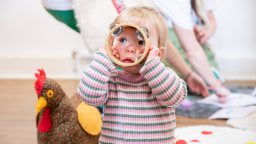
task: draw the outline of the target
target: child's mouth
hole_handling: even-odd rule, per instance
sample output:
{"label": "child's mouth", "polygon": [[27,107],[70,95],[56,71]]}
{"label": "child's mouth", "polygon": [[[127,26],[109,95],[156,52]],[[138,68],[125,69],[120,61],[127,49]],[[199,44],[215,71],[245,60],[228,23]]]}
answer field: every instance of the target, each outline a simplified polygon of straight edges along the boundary
{"label": "child's mouth", "polygon": [[134,62],[131,58],[127,58],[122,61],[124,63],[133,63]]}

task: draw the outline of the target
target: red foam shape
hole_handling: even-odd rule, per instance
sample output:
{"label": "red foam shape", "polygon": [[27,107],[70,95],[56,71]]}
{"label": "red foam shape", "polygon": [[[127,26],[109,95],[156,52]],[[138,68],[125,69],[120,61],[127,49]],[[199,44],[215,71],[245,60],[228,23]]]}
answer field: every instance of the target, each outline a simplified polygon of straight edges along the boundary
{"label": "red foam shape", "polygon": [[37,79],[34,86],[37,94],[38,95],[41,93],[45,79],[46,79],[46,76],[44,71],[43,68],[42,69],[38,69],[39,73],[40,74],[36,73],[35,72],[35,76]]}
{"label": "red foam shape", "polygon": [[195,140],[191,140],[190,142],[199,142],[199,140],[193,139]]}
{"label": "red foam shape", "polygon": [[202,134],[206,135],[211,134],[213,133],[209,131],[202,131]]}
{"label": "red foam shape", "polygon": [[185,140],[179,140],[175,143],[178,144],[187,144]]}
{"label": "red foam shape", "polygon": [[44,132],[48,132],[51,128],[52,126],[49,113],[49,108],[45,107],[45,110],[43,114],[42,120],[40,122],[38,127],[39,131]]}

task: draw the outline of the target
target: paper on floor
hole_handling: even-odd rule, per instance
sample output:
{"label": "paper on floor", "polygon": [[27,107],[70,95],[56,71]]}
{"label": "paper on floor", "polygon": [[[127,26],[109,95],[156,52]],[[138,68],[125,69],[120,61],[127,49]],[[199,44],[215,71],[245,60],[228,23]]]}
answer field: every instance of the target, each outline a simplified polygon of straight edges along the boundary
{"label": "paper on floor", "polygon": [[237,118],[243,118],[247,116],[256,111],[256,106],[248,106],[246,107],[242,107],[228,108],[224,108],[219,110],[213,114],[213,115],[208,118],[210,119],[216,119],[220,118],[220,119]]}
{"label": "paper on floor", "polygon": [[[256,132],[256,121],[255,123],[256,117],[256,112],[253,113],[243,118],[232,118],[228,119],[227,124],[235,128],[243,129],[247,130],[251,130],[255,132]],[[256,136],[255,138],[255,143],[256,141]]]}
{"label": "paper on floor", "polygon": [[231,93],[228,97],[229,100],[225,103],[219,103],[218,100],[217,96],[215,94],[211,94],[211,95],[203,99],[196,101],[199,103],[209,104],[224,108],[237,107],[245,106],[249,105],[256,104],[256,97],[254,97],[250,95],[235,93]]}

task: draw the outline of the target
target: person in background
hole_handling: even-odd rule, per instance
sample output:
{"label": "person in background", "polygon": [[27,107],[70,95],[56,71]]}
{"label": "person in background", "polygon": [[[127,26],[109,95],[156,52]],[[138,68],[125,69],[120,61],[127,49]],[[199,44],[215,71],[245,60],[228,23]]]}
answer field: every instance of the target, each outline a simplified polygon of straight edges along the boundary
{"label": "person in background", "polygon": [[[185,61],[195,72],[192,71],[187,74],[182,74],[185,75],[185,79],[189,86],[189,77],[190,77],[196,74],[200,75],[207,84],[209,89],[218,96],[219,102],[223,103],[227,101],[230,91],[222,85],[222,84],[218,70],[218,66],[214,59],[214,54],[206,43],[210,37],[214,34],[216,27],[216,22],[212,11],[215,9],[215,5],[214,0],[198,1],[200,0],[152,0],[152,1],[161,13],[165,16],[169,29],[169,38],[177,49]],[[180,61],[175,61],[175,54],[167,51],[166,60],[165,64],[169,66],[167,62],[175,66],[177,70],[182,69],[179,66]]]}
{"label": "person in background", "polygon": [[[203,79],[196,73],[191,73],[192,69],[186,64],[177,50],[173,44],[170,40],[168,40],[166,50],[168,58],[168,60],[170,63],[177,71],[186,81],[188,86],[191,91],[198,94],[202,94],[205,97],[209,95],[208,89]],[[75,19],[75,15],[74,11],[72,7],[73,5],[72,0],[42,0],[42,3],[45,9],[55,18],[59,21],[65,24],[75,31],[80,33],[80,31],[77,25],[77,20]],[[113,8],[114,6],[116,8],[116,12],[119,13],[124,9],[127,7],[123,2],[125,1],[121,0],[112,0],[113,4]],[[144,1],[147,3],[151,2],[152,3],[151,1]],[[102,108],[101,111],[102,113]]]}

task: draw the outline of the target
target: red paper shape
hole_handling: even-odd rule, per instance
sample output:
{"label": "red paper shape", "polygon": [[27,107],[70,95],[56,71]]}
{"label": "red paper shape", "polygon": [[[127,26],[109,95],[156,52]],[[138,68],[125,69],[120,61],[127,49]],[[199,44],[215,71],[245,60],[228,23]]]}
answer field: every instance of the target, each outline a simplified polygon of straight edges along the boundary
{"label": "red paper shape", "polygon": [[41,122],[40,122],[38,127],[39,131],[44,132],[48,132],[51,128],[52,126],[49,113],[49,108],[45,107],[45,112],[44,110],[43,116]]}
{"label": "red paper shape", "polygon": [[199,142],[199,140],[193,139],[195,140],[191,140],[190,142]]}
{"label": "red paper shape", "polygon": [[187,144],[185,140],[179,140],[175,143],[178,144]]}
{"label": "red paper shape", "polygon": [[211,134],[213,133],[209,131],[202,131],[202,134],[206,135]]}

